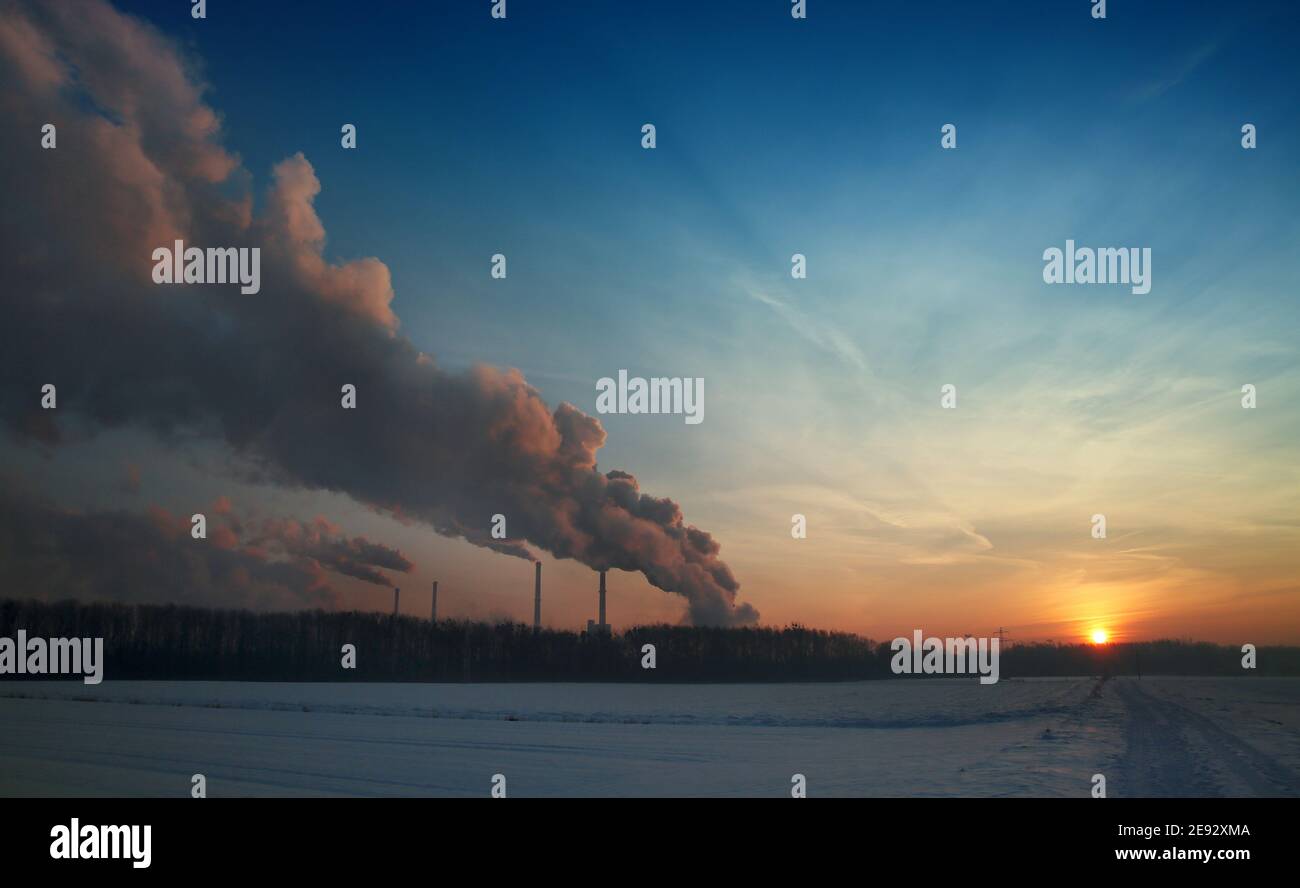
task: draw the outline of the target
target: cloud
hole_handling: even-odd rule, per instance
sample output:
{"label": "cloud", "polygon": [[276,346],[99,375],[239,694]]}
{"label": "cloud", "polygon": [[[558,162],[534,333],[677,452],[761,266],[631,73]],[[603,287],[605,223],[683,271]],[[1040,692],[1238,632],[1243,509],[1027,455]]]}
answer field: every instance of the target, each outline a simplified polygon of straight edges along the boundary
{"label": "cloud", "polygon": [[[338,608],[341,598],[329,582],[326,565],[314,558],[242,547],[226,525],[210,526],[207,541],[191,539],[189,519],[155,506],[144,514],[122,511],[81,512],[59,508],[37,497],[19,492],[12,479],[6,479],[0,494],[0,586],[7,595],[22,597],[101,599],[128,602],[166,601],[179,604],[272,610],[311,607]],[[346,574],[337,564],[327,567]]]}
{"label": "cloud", "polygon": [[860,372],[868,378],[873,376],[869,363],[859,347],[835,324],[822,321],[800,311],[781,299],[755,287],[745,286],[743,291],[753,299],[769,307],[798,334],[820,350],[832,355]]}
{"label": "cloud", "polygon": [[[596,471],[596,453],[606,439],[601,423],[564,402],[552,411],[518,371],[480,366],[450,374],[398,333],[389,269],[373,257],[335,264],[324,257],[325,230],[312,204],[321,186],[310,163],[299,153],[278,164],[260,213],[254,214],[248,174],[219,142],[220,117],[201,100],[203,90],[171,43],[153,28],[98,1],[75,5],[16,2],[0,7],[0,94],[4,245],[0,249],[0,274],[9,310],[0,339],[0,422],[19,440],[51,446],[116,426],[140,426],[170,440],[199,435],[222,440],[278,484],[341,492],[375,509],[519,557],[533,557],[528,545],[598,568],[640,571],[658,588],[683,596],[695,623],[730,624],[756,621],[753,607],[735,602],[739,586],[709,533],[687,525],[676,502],[642,493],[630,473]],[[262,292],[246,297],[233,286],[157,286],[150,281],[152,250],[180,238],[188,245],[261,247]],[[36,135],[46,120],[59,124],[58,149],[41,151]],[[58,385],[58,411],[41,411],[37,394],[46,382]],[[493,513],[506,514],[510,540],[493,540],[487,530]],[[340,386],[357,386],[357,409],[340,408]],[[351,554],[335,540],[312,557]],[[340,563],[364,573],[367,564],[354,558]]]}
{"label": "cloud", "polygon": [[250,545],[259,548],[277,549],[297,558],[310,560],[329,570],[374,584],[386,586],[391,585],[391,579],[379,568],[408,573],[415,566],[399,551],[361,537],[346,538],[339,527],[318,515],[312,522],[305,523],[290,519],[271,519],[264,522],[261,532],[250,541]]}
{"label": "cloud", "polygon": [[1133,92],[1132,101],[1136,103],[1145,103],[1158,98],[1179,85],[1217,54],[1221,44],[1211,43],[1202,46],[1184,57],[1175,69],[1167,72],[1158,79],[1148,81]]}

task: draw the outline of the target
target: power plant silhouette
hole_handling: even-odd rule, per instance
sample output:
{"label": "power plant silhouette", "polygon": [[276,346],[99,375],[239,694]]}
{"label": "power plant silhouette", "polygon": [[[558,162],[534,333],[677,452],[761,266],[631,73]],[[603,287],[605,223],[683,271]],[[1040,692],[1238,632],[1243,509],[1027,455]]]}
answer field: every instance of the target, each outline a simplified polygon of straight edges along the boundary
{"label": "power plant silhouette", "polygon": [[[610,634],[611,628],[607,620],[606,597],[607,599],[606,570],[602,569],[599,573],[598,603],[598,620],[587,619],[586,632],[589,634]],[[541,630],[542,586],[542,562],[535,561],[533,625],[534,633]],[[431,613],[431,621],[436,623],[438,619],[437,605],[438,601],[438,581],[433,581],[432,586]],[[399,589],[394,588],[394,617],[398,614]]]}

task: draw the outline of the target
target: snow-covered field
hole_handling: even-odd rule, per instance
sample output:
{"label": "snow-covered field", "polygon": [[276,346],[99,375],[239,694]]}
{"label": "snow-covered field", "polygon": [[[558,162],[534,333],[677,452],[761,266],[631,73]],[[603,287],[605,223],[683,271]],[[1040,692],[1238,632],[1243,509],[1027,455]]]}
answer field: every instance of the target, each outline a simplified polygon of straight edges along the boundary
{"label": "snow-covered field", "polygon": [[329,684],[113,682],[94,687],[70,682],[0,682],[0,795],[189,795],[192,774],[205,774],[209,795],[361,795],[486,796],[494,774],[505,774],[509,796],[600,795],[789,795],[792,774],[805,774],[809,796],[862,795],[1089,796],[1094,773],[1106,774],[1110,795],[1300,794],[1300,679],[1121,679],[1101,684],[1093,678],[1009,680],[985,687],[972,680],[903,680],[832,684],[726,685],[564,684]]}

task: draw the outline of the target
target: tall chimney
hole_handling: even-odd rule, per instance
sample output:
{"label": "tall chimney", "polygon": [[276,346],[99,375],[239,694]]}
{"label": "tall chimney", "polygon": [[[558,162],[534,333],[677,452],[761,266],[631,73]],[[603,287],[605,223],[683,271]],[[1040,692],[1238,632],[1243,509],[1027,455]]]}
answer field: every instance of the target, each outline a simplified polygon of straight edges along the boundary
{"label": "tall chimney", "polygon": [[396,587],[394,589],[394,609],[393,614],[395,618],[398,615],[399,609],[399,601],[400,589]]}
{"label": "tall chimney", "polygon": [[602,569],[600,573],[599,600],[599,623],[602,628],[606,625],[606,571]]}
{"label": "tall chimney", "polygon": [[534,632],[540,631],[541,605],[541,585],[542,565],[539,559],[535,564],[535,590],[534,613]]}
{"label": "tall chimney", "polygon": [[437,607],[438,581],[433,581],[432,586],[431,622],[437,623]]}

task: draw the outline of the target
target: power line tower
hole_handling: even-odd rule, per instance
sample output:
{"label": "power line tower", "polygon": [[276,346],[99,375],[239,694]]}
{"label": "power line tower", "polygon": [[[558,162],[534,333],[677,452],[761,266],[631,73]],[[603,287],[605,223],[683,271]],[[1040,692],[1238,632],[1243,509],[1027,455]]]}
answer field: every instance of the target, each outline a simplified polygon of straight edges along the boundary
{"label": "power line tower", "polygon": [[[1006,639],[1007,641],[1006,631],[1003,627],[999,627],[997,631],[997,636],[999,640],[999,659],[1006,648]],[[1000,677],[1006,677],[1005,672],[1000,669]]]}

